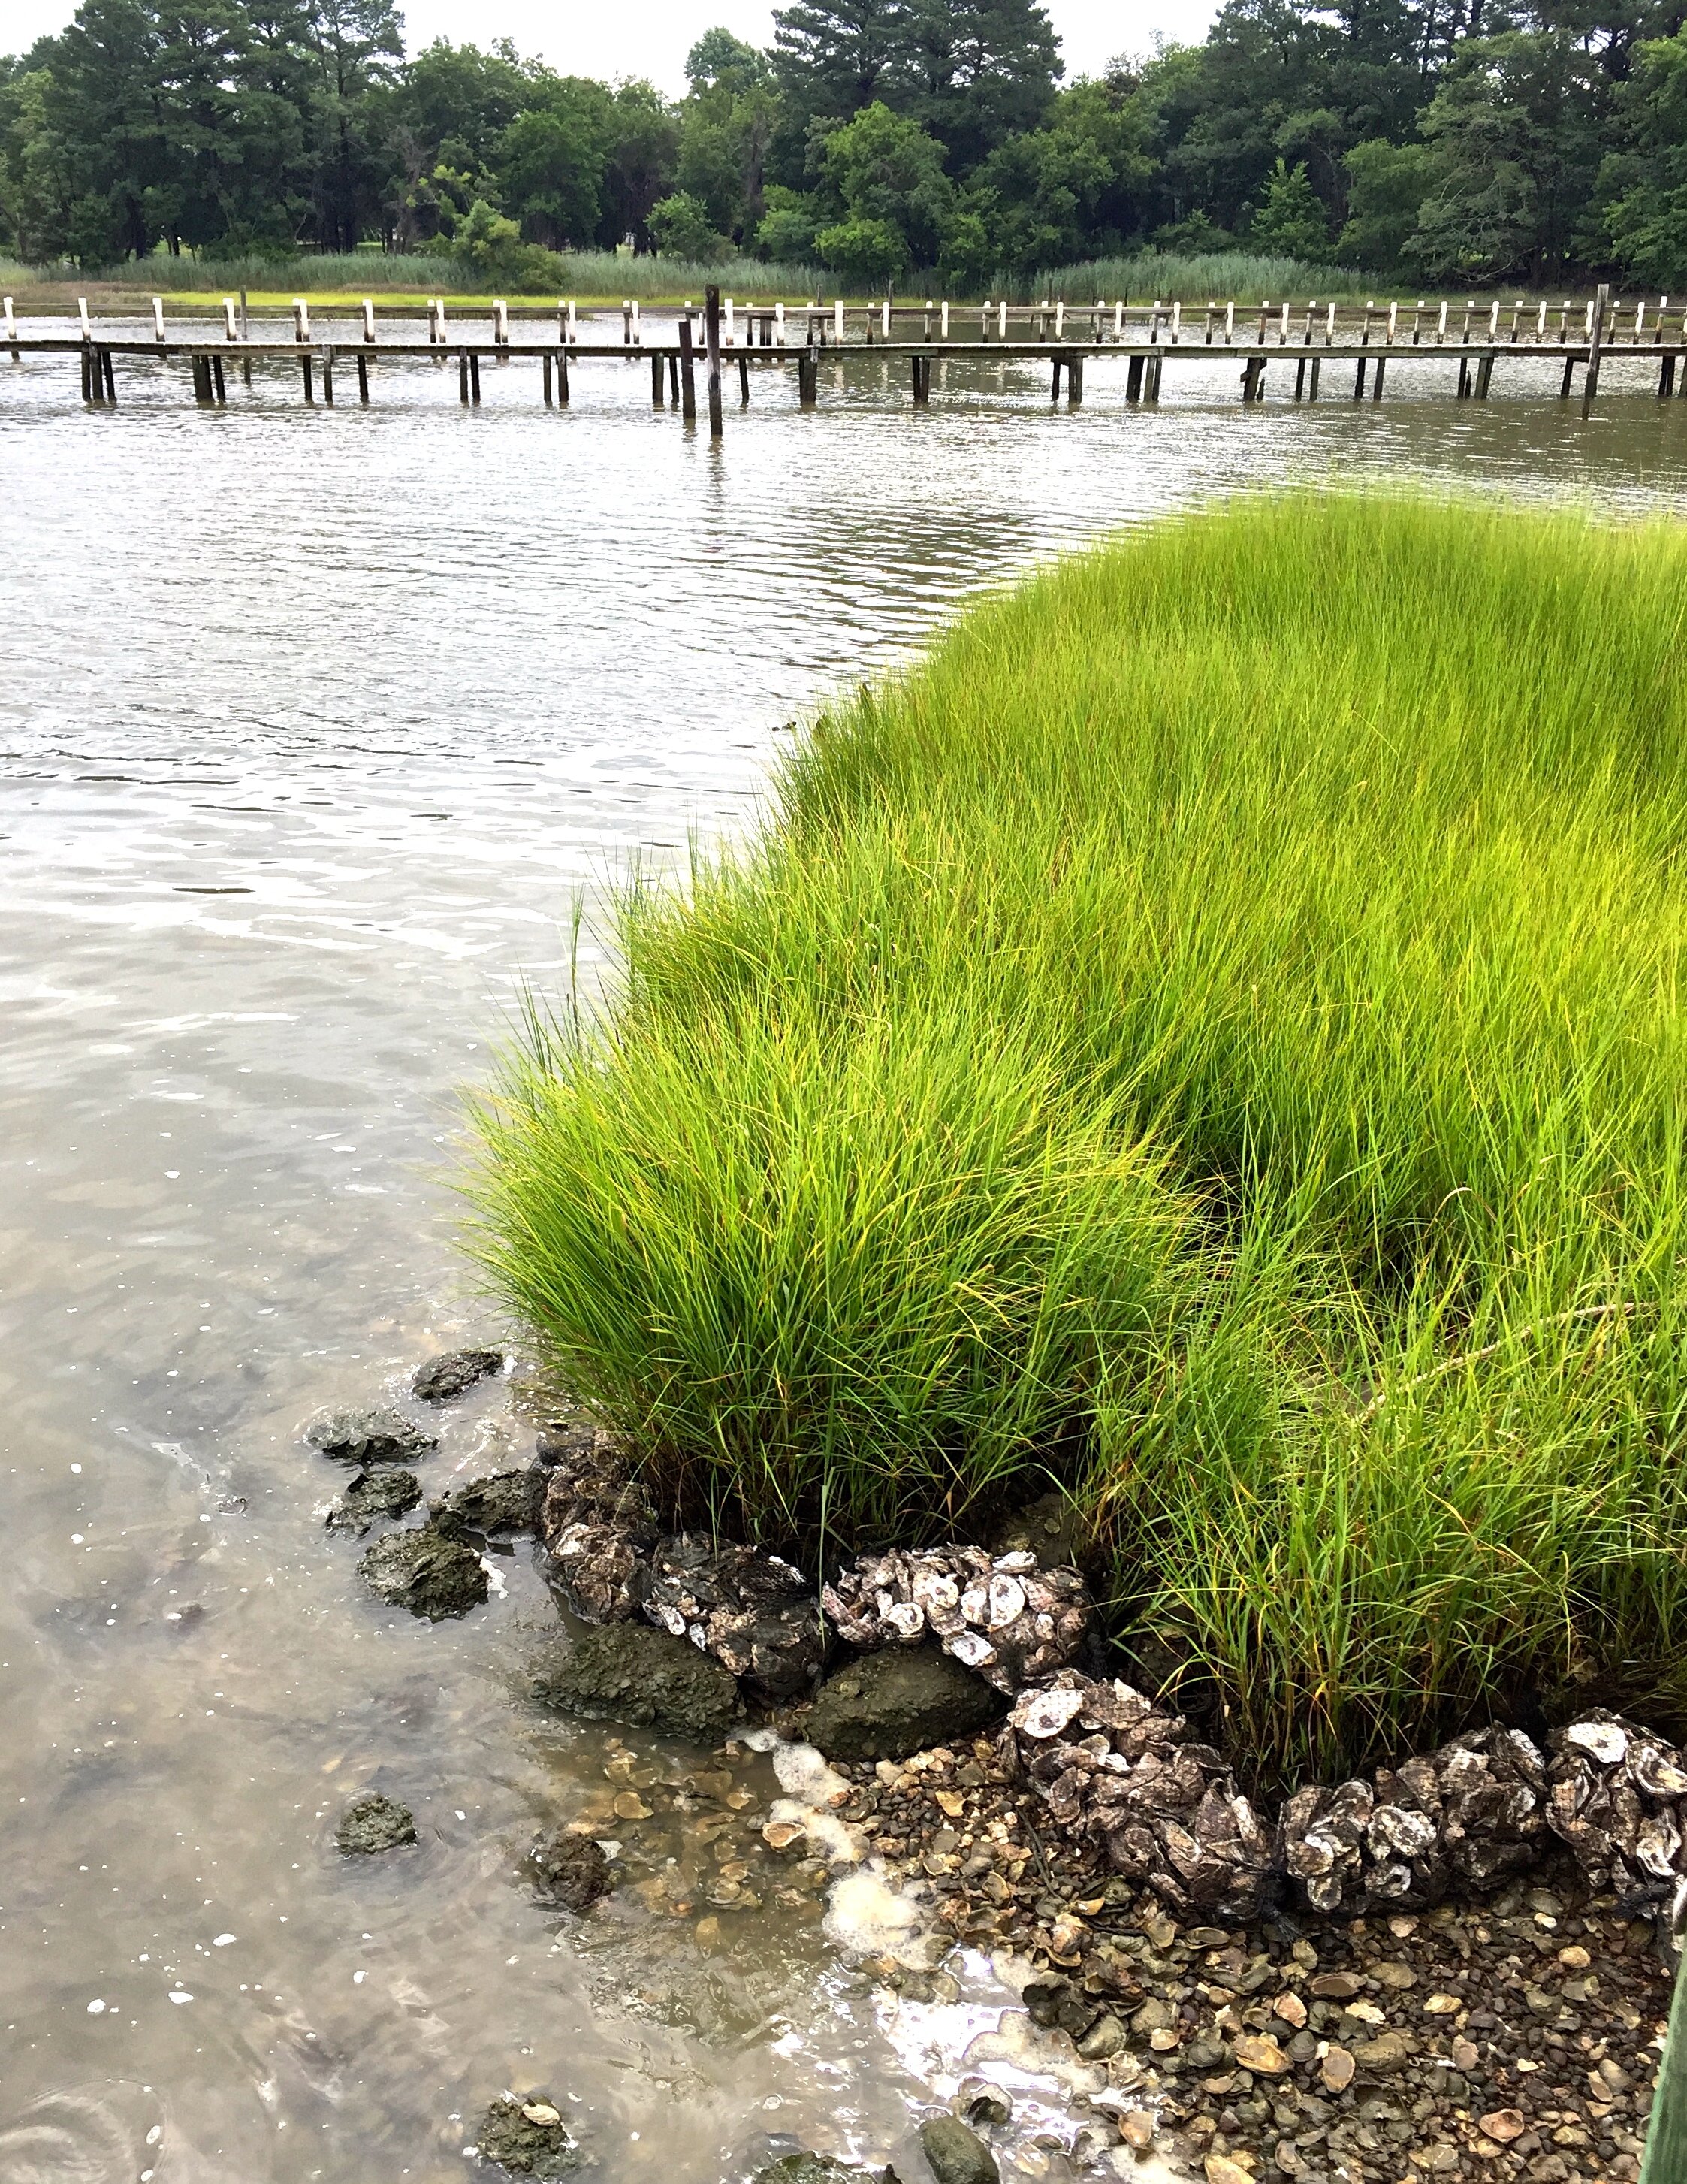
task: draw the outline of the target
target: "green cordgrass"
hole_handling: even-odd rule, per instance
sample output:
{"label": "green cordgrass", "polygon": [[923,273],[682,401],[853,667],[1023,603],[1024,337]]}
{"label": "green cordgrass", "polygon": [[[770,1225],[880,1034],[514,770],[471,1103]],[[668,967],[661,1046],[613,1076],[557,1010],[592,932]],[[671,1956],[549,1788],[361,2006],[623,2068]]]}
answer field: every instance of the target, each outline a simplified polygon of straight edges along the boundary
{"label": "green cordgrass", "polygon": [[1081,1492],[1116,1551],[1117,1622],[1217,1696],[1233,1741],[1266,1775],[1355,1764],[1540,1691],[1655,1692],[1687,1631],[1683,1488],[1682,957],[1687,765],[1680,652],[1687,546],[1673,529],[1359,495],[1250,501],[1171,522],[1064,564],[967,616],[916,674],[822,718],[786,769],[761,837],[695,872],[686,900],[627,902],[625,989],[599,1023],[534,1033],[482,1111],[479,1249],[504,1295],[576,1383],[703,1500],[773,1537],[938,1533],[1040,1468]]}
{"label": "green cordgrass", "polygon": [[1390,289],[1388,276],[1285,258],[1234,251],[1207,254],[1148,252],[1061,265],[1009,286],[1009,293],[1027,300],[1046,297],[1081,304],[1126,298],[1134,304],[1179,301],[1189,307],[1233,301],[1256,305],[1265,300],[1341,300],[1403,295],[1398,282]]}

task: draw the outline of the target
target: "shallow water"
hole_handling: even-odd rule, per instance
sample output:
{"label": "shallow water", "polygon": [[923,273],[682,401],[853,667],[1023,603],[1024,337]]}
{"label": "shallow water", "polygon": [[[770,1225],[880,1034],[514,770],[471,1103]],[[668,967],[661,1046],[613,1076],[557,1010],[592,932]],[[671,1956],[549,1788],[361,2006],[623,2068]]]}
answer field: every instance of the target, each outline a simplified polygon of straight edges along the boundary
{"label": "shallow water", "polygon": [[[459,410],[454,370],[382,365],[370,408],[303,409],[291,365],[199,413],[182,370],[120,359],[117,412],[85,412],[71,356],[0,367],[4,672],[0,677],[0,1368],[9,1567],[1,1610],[0,2180],[442,2179],[462,2175],[478,2114],[505,2086],[549,2090],[615,2179],[736,2176],[772,2135],[901,2161],[925,2087],[1005,2001],[979,1966],[949,2011],[887,2011],[852,1983],[808,1909],[723,1910],[652,1883],[584,1922],[543,1909],[519,1876],[536,1825],[584,1813],[632,1766],[665,1786],[697,1758],[539,1715],[525,1684],[559,1627],[522,1551],[499,1562],[504,1591],[464,1622],[429,1628],[379,1607],[354,1578],[355,1544],[320,1530],[334,1479],[298,1437],[315,1407],[393,1390],[429,1351],[493,1327],[453,1248],[455,1093],[479,1075],[522,981],[562,978],[570,890],[747,824],[782,730],[828,689],[900,660],[971,596],[1055,549],[1217,491],[1294,480],[1422,476],[1471,488],[1679,509],[1687,484],[1687,405],[1650,399],[1651,367],[1607,362],[1605,402],[1587,428],[1549,396],[1555,370],[1505,361],[1489,404],[1451,404],[1428,366],[1399,369],[1384,404],[1239,406],[1231,363],[1167,379],[1158,412],[1124,407],[1122,366],[1091,363],[1084,410],[1051,411],[1044,367],[948,367],[922,415],[882,359],[824,365],[814,415],[771,373],[716,448],[652,405],[643,366],[582,365],[566,415],[540,409],[537,364],[486,370],[481,410]],[[453,1409],[425,1485],[532,1445],[498,1385]],[[339,1805],[369,1786],[415,1807],[416,1850],[346,1862],[331,1841]],[[767,1759],[744,1755],[733,1776],[762,1806],[777,1791]],[[624,1852],[647,1880],[665,1870],[655,1840]]]}

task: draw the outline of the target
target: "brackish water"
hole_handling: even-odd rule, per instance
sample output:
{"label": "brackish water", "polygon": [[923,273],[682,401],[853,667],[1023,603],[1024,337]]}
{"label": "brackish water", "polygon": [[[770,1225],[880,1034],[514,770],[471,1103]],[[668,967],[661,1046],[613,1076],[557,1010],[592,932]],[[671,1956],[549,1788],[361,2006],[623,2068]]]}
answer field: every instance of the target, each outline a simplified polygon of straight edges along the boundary
{"label": "brackish water", "polygon": [[[1397,367],[1384,404],[1238,405],[1233,363],[1166,379],[1159,411],[1126,410],[1121,366],[1091,362],[1084,410],[1050,411],[1045,367],[948,367],[918,414],[896,369],[863,355],[822,368],[818,412],[797,410],[793,375],[762,376],[718,448],[651,406],[646,369],[582,365],[567,415],[540,409],[537,364],[485,370],[483,407],[460,410],[454,369],[381,365],[370,409],[305,410],[291,367],[197,412],[184,370],[120,361],[117,412],[84,411],[73,356],[0,367],[0,1435],[7,1576],[0,1594],[0,2184],[456,2178],[484,2103],[508,2086],[560,2097],[607,2177],[705,2184],[740,2175],[773,2135],[921,2167],[907,2141],[928,2050],[953,2059],[1000,2002],[897,2014],[851,1983],[810,1913],[726,1913],[647,1887],[583,1923],[543,1908],[519,1877],[537,1824],[580,1814],[620,1782],[682,1776],[688,1757],[546,1719],[524,1691],[558,1624],[522,1550],[500,1562],[504,1591],[463,1623],[422,1626],[370,1600],[320,1513],[336,1483],[298,1434],[321,1403],[390,1393],[430,1351],[493,1329],[453,1248],[455,1092],[480,1076],[521,983],[564,976],[570,892],[746,826],[783,730],[829,689],[900,661],[970,597],[1050,553],[1219,490],[1369,476],[1679,510],[1687,486],[1687,405],[1648,399],[1651,368],[1612,362],[1591,426],[1550,398],[1556,370],[1502,361],[1489,404],[1442,399],[1450,367]],[[331,1832],[343,1799],[372,1786],[414,1806],[420,1844],[379,1861],[341,1860]],[[425,1485],[529,1446],[497,1388],[453,1412]],[[1021,2173],[1064,2174],[1060,2157],[1022,2143]],[[734,1781],[765,1802],[767,1763],[746,1757]]]}

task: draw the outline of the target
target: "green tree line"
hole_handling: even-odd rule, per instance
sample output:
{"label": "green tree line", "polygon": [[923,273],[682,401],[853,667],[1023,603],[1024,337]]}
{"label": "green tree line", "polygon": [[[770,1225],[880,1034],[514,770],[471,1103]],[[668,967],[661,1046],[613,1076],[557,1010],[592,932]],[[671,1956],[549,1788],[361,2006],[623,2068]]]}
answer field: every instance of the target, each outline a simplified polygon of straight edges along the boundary
{"label": "green tree line", "polygon": [[365,246],[455,255],[517,285],[548,285],[550,252],[625,245],[702,260],[733,252],[827,265],[849,287],[877,288],[923,270],[959,292],[1061,264],[1150,248],[1244,248],[1432,281],[1551,283],[1599,271],[1656,287],[1687,287],[1687,30],[1672,0],[1228,0],[1203,42],[1168,46],[1067,84],[1055,36],[1038,0],[791,0],[766,52],[716,28],[696,41],[677,101],[638,79],[605,84],[523,58],[511,46],[435,43],[409,57],[392,0],[83,0],[67,30],[0,64],[0,242],[27,261],[103,265],[162,250],[278,257]]}

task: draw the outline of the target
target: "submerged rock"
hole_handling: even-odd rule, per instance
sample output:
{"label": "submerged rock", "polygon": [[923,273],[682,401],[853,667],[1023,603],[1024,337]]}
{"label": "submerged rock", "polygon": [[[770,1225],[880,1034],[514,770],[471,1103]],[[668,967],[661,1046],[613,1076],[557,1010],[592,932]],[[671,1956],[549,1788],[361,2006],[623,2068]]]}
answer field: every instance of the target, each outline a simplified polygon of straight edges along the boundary
{"label": "submerged rock", "polygon": [[437,1402],[454,1398],[482,1379],[502,1371],[504,1360],[502,1350],[482,1348],[447,1352],[429,1360],[416,1370],[411,1382],[412,1394],[420,1400]]}
{"label": "submerged rock", "polygon": [[999,2184],[999,2170],[994,2157],[979,2137],[957,2117],[949,2115],[930,2118],[921,2124],[919,2135],[922,2149],[938,2184]]}
{"label": "submerged rock", "polygon": [[462,1484],[430,1505],[429,1521],[447,1536],[459,1536],[464,1530],[482,1535],[509,1535],[534,1529],[538,1520],[544,1490],[544,1474],[536,1466],[527,1466],[505,1470]]}
{"label": "submerged rock", "polygon": [[804,1725],[803,1735],[829,1758],[899,1760],[927,1747],[972,1734],[999,1717],[1003,1702],[990,1685],[931,1646],[875,1652],[838,1670],[823,1685]]}
{"label": "submerged rock", "polygon": [[380,1519],[400,1518],[416,1507],[421,1499],[421,1485],[414,1473],[397,1469],[379,1469],[359,1473],[330,1510],[326,1523],[330,1530],[365,1533]]}
{"label": "submerged rock", "polygon": [[482,2159],[492,2161],[513,2174],[551,2181],[570,2175],[578,2165],[582,2156],[557,2108],[541,2096],[521,2101],[503,2097],[491,2103],[479,2131],[479,2151]]}
{"label": "submerged rock", "polygon": [[540,1838],[530,1854],[541,1891],[550,1899],[575,1912],[582,1912],[612,1890],[613,1883],[608,1860],[598,1842],[591,1838],[564,1830]]}
{"label": "submerged rock", "polygon": [[639,1623],[616,1623],[586,1631],[566,1652],[557,1666],[535,1680],[535,1695],[543,1703],[582,1719],[611,1720],[642,1726],[696,1742],[716,1744],[740,1714],[737,1683],[725,1669],[685,1641]]}
{"label": "submerged rock", "polygon": [[844,1640],[864,1649],[894,1645],[913,1646],[933,1635],[949,1654],[1009,1695],[1063,1668],[1076,1658],[1092,1624],[1093,1603],[1076,1569],[1042,1567],[1034,1553],[1024,1550],[994,1556],[980,1547],[951,1546],[916,1552],[896,1551],[864,1557],[822,1590],[822,1604]]}
{"label": "submerged rock", "polygon": [[417,1841],[413,1816],[409,1808],[378,1792],[368,1792],[353,1800],[346,1808],[337,1826],[336,1842],[341,1852],[348,1854],[375,1854]]}
{"label": "submerged rock", "polygon": [[391,1407],[331,1410],[319,1414],[305,1426],[306,1442],[332,1460],[359,1465],[408,1462],[436,1448],[437,1440]]}
{"label": "submerged rock", "polygon": [[418,1615],[434,1621],[464,1613],[486,1601],[489,1591],[487,1574],[474,1550],[431,1524],[388,1533],[374,1543],[359,1561],[359,1572],[376,1595]]}
{"label": "submerged rock", "polygon": [[832,2157],[808,2152],[796,2152],[784,2156],[757,2170],[751,2184],[858,2184],[864,2177],[877,2176],[880,2184],[896,2184],[894,2172],[888,2169],[880,2172],[868,2171],[838,2160]]}
{"label": "submerged rock", "polygon": [[770,1700],[786,1702],[812,1690],[824,1663],[829,1642],[817,1597],[799,1571],[781,1558],[754,1547],[729,1544],[716,1546],[704,1536],[682,1535],[664,1541],[653,1555],[643,1613],[675,1636],[685,1637]]}

